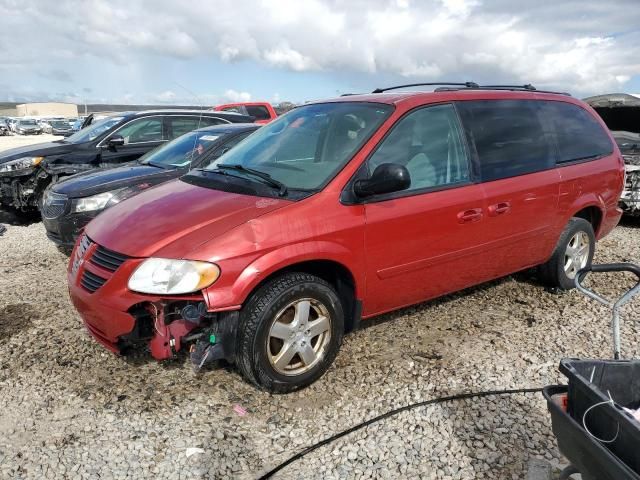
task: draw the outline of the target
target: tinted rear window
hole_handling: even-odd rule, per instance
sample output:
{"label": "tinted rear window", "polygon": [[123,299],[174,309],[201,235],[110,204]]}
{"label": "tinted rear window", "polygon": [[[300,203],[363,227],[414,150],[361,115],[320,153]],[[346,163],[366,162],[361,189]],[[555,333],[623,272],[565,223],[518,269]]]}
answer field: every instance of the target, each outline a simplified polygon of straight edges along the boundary
{"label": "tinted rear window", "polygon": [[246,108],[248,115],[253,116],[257,120],[268,120],[271,118],[268,110],[266,107],[257,105],[247,105]]}
{"label": "tinted rear window", "polygon": [[541,102],[544,118],[551,126],[557,143],[558,153],[558,163],[563,163],[604,156],[612,153],[613,147],[609,137],[601,125],[589,112],[578,106],[562,102]]}
{"label": "tinted rear window", "polygon": [[480,179],[485,182],[549,169],[554,166],[553,148],[550,136],[545,132],[539,117],[536,101],[520,100],[497,100],[495,101],[477,101],[459,102],[458,107],[466,131],[470,140],[475,146],[478,158]]}

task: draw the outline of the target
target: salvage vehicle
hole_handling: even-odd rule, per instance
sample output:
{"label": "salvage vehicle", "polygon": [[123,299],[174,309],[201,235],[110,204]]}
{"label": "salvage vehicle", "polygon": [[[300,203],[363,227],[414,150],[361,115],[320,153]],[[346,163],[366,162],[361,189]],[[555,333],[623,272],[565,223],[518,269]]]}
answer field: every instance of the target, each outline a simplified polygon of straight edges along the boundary
{"label": "salvage vehicle", "polygon": [[623,156],[625,164],[626,176],[625,187],[620,199],[620,205],[626,215],[640,217],[640,98],[626,94],[608,94],[586,98],[585,102],[592,106],[602,118],[610,130]]}
{"label": "salvage vehicle", "polygon": [[42,129],[34,119],[20,119],[16,122],[15,129],[15,133],[22,135],[29,135],[40,134],[42,133]]}
{"label": "salvage vehicle", "polygon": [[20,147],[5,151],[0,154],[0,205],[10,206],[20,211],[35,210],[40,204],[43,193],[48,186],[66,176],[97,168],[112,168],[135,160],[152,149],[189,131],[205,126],[233,123],[245,123],[250,121],[249,117],[227,112],[209,112],[186,110],[157,110],[124,113],[102,119],[62,140]]}
{"label": "salvage vehicle", "polygon": [[587,104],[566,94],[538,91],[531,86],[483,86],[468,84],[441,84],[432,92],[376,90],[372,94],[348,96],[299,106],[261,129],[208,166],[144,192],[105,211],[87,226],[74,248],[68,270],[69,293],[90,334],[110,351],[123,354],[147,346],[155,359],[168,359],[187,347],[196,370],[220,358],[234,363],[248,381],[270,392],[288,392],[311,384],[330,367],[345,335],[363,320],[535,266],[543,283],[561,289],[572,288],[577,271],[591,263],[596,241],[614,229],[622,214],[617,202],[623,187],[624,167],[621,154],[601,119]]}
{"label": "salvage vehicle", "polygon": [[71,250],[82,229],[102,211],[152,186],[180,177],[193,168],[200,168],[220,156],[257,129],[260,125],[249,124],[227,124],[203,128],[185,134],[145,154],[137,161],[122,167],[107,170],[97,169],[71,176],[54,184],[45,191],[41,213],[47,236],[63,250]]}
{"label": "salvage vehicle", "polygon": [[266,124],[278,117],[277,113],[271,104],[267,102],[241,102],[237,103],[230,103],[217,106],[212,110],[219,111],[235,112],[237,113],[253,117],[255,119],[255,123],[262,124]]}

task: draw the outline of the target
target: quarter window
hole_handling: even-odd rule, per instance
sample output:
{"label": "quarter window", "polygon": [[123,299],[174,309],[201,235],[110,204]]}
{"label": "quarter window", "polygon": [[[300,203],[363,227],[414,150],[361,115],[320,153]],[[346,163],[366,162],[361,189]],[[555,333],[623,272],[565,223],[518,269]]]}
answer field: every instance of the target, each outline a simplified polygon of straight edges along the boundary
{"label": "quarter window", "polygon": [[161,141],[163,140],[162,121],[162,117],[144,117],[132,121],[114,133],[123,137],[126,144],[131,144]]}
{"label": "quarter window", "polygon": [[558,149],[558,163],[563,163],[604,156],[613,153],[612,143],[601,125],[585,110],[577,105],[561,102],[544,102],[544,114],[551,124]]}
{"label": "quarter window", "polygon": [[369,160],[368,167],[370,175],[381,163],[393,163],[405,166],[409,172],[411,181],[409,191],[435,188],[463,183],[469,181],[469,168],[461,130],[453,106],[448,104],[423,108],[415,111],[402,118],[393,128],[391,132],[383,141]]}
{"label": "quarter window", "polygon": [[531,173],[552,168],[554,164],[553,150],[550,135],[545,132],[538,115],[537,101],[515,100],[497,100],[493,101],[467,101],[457,103],[463,123],[476,149],[479,165],[480,181],[489,181]]}

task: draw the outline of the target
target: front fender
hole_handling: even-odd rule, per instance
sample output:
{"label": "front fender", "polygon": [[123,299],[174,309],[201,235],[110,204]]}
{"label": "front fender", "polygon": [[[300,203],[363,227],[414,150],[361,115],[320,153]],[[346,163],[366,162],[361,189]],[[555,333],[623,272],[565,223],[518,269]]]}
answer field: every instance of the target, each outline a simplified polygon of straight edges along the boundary
{"label": "front fender", "polygon": [[209,311],[222,311],[239,309],[254,289],[268,277],[286,268],[308,261],[330,261],[338,263],[351,272],[355,282],[355,292],[356,298],[361,298],[361,294],[364,287],[364,275],[355,272],[364,272],[364,257],[361,253],[352,251],[341,244],[328,241],[308,241],[288,245],[260,256],[243,269],[234,282],[228,285],[222,286],[215,284],[204,291]]}

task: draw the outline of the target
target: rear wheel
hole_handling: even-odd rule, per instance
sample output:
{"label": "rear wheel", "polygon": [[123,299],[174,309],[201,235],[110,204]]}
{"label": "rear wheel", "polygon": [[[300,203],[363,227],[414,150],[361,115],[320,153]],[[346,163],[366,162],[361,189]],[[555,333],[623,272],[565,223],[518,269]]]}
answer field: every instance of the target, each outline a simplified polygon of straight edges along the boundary
{"label": "rear wheel", "polygon": [[304,273],[286,273],[268,282],[251,296],[240,314],[236,363],[244,377],[262,389],[275,393],[285,393],[305,387],[319,378],[331,365],[340,347],[344,329],[344,313],[339,297],[332,286],[321,278]]}
{"label": "rear wheel", "polygon": [[543,282],[548,286],[567,290],[573,288],[576,274],[579,270],[591,264],[595,248],[595,237],[592,226],[587,220],[580,218],[572,218],[565,228],[549,261],[539,267],[539,274]]}

